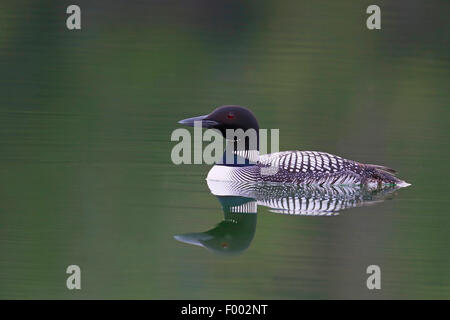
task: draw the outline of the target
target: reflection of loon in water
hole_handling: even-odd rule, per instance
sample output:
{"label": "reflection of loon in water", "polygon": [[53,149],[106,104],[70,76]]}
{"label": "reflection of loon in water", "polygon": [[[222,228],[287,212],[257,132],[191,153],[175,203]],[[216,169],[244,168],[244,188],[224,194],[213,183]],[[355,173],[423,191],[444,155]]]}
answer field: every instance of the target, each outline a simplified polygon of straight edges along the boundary
{"label": "reflection of loon in water", "polygon": [[204,247],[216,253],[231,254],[239,253],[248,248],[255,234],[257,216],[256,212],[257,208],[256,200],[243,197],[224,196],[226,197],[218,196],[218,199],[222,205],[225,219],[212,229],[205,232],[183,234],[174,236],[176,240],[187,243]]}
{"label": "reflection of loon in water", "polygon": [[208,180],[208,186],[212,194],[216,195],[222,206],[224,214],[224,220],[215,227],[205,232],[176,235],[175,239],[182,242],[204,247],[216,253],[229,254],[239,253],[248,248],[255,234],[258,206],[268,207],[270,212],[294,215],[319,216],[330,216],[337,215],[343,209],[368,205],[383,201],[389,195],[399,188],[394,186],[373,190],[357,186],[302,186],[259,184],[212,181]]}

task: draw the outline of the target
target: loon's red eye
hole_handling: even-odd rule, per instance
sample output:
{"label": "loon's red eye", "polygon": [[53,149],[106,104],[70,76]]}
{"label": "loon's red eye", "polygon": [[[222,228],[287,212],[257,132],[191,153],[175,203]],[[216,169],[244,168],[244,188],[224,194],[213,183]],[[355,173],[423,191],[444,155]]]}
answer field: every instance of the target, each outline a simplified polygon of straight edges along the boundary
{"label": "loon's red eye", "polygon": [[227,116],[228,119],[234,119],[235,116],[233,115],[235,114],[229,113]]}

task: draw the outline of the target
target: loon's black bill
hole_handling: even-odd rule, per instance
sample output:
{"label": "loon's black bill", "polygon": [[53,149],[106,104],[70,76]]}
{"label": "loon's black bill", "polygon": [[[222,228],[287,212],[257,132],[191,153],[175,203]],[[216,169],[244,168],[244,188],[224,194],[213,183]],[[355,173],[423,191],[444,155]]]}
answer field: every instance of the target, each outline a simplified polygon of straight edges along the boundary
{"label": "loon's black bill", "polygon": [[219,124],[218,122],[211,120],[204,119],[209,115],[205,115],[201,116],[184,119],[178,122],[180,124],[186,125],[189,126],[194,126],[195,122],[197,121],[201,121],[202,123],[202,127],[205,128],[212,128]]}

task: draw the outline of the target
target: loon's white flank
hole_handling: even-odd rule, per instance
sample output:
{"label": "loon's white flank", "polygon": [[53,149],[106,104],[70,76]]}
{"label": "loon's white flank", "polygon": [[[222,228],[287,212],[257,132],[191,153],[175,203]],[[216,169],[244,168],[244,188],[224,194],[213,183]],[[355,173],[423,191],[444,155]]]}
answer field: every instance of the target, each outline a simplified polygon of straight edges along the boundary
{"label": "loon's white flank", "polygon": [[206,180],[221,181],[225,181],[248,182],[255,182],[257,178],[257,172],[259,172],[259,167],[255,166],[236,167],[221,165],[214,165],[209,172],[207,176]]}

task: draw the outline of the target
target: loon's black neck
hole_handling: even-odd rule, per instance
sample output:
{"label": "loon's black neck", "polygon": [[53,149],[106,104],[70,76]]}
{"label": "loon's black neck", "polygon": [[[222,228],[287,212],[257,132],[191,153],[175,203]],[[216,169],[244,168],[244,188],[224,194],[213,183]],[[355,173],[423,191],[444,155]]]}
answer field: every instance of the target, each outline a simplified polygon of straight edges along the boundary
{"label": "loon's black neck", "polygon": [[257,163],[259,156],[259,138],[258,136],[256,148],[250,146],[247,138],[244,145],[239,144],[236,140],[232,141],[228,141],[227,145],[224,151],[221,162],[216,164],[219,165],[234,167],[238,167],[253,166]]}

